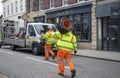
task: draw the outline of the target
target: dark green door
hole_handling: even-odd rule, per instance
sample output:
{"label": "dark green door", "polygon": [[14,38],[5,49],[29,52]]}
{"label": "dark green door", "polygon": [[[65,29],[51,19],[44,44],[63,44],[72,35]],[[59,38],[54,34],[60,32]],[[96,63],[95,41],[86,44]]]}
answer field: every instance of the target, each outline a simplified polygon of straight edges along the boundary
{"label": "dark green door", "polygon": [[120,51],[120,20],[119,19],[115,19],[105,18],[103,21],[103,48],[104,50],[115,51]]}

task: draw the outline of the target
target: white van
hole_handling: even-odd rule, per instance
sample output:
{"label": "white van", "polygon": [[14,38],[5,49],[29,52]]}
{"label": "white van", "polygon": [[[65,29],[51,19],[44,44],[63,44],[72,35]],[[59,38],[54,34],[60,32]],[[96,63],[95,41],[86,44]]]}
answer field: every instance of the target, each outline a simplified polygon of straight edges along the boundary
{"label": "white van", "polygon": [[[9,44],[10,44],[11,51],[12,50],[16,50],[16,48],[26,48],[32,50],[33,54],[38,55],[36,54],[44,53],[44,47],[42,42],[41,44],[41,39],[40,41],[41,36],[40,32],[42,31],[44,34],[47,30],[47,28],[50,24],[52,26],[55,31],[56,28],[54,24],[42,23],[28,23],[26,27],[24,29],[24,33],[20,35],[24,35],[20,38],[18,35],[18,39],[16,35],[16,37],[11,36],[7,36],[10,35],[6,33],[5,36],[6,34],[5,38],[4,43]],[[2,46],[1,44],[0,48]]]}

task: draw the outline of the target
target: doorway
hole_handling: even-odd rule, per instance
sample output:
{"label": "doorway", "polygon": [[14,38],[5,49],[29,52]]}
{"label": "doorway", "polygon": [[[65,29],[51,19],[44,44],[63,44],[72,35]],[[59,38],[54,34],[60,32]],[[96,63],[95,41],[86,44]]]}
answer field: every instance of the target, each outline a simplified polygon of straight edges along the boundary
{"label": "doorway", "polygon": [[103,50],[114,51],[120,51],[120,19],[112,19],[108,17],[104,18],[102,20],[102,41],[103,39],[102,44],[102,48]]}

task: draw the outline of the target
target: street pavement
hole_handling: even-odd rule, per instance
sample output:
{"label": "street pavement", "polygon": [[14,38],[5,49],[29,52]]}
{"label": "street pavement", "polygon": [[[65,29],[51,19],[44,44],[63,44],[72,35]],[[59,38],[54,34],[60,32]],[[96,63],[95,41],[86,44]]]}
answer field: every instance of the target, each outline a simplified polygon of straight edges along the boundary
{"label": "street pavement", "polygon": [[5,76],[1,74],[0,74],[0,78],[9,78]]}
{"label": "street pavement", "polygon": [[78,49],[78,51],[76,55],[78,55],[82,56],[95,58],[100,59],[108,60],[115,61],[119,61],[120,63],[120,51],[109,51],[95,50],[82,49]]}
{"label": "street pavement", "polygon": [[[107,60],[116,61],[120,62],[120,51],[108,51],[98,50],[84,49],[78,49],[77,53],[75,54],[80,56],[87,57],[94,58]],[[3,46],[3,48],[7,47],[5,48],[10,48],[10,46]],[[74,52],[73,53],[74,55]]]}
{"label": "street pavement", "polygon": [[[53,60],[52,59],[51,57],[49,61],[42,60],[44,59],[44,55],[34,56],[31,51],[26,51],[22,50],[12,51],[8,48],[2,47],[0,50],[0,74],[7,76],[9,78],[70,78],[70,73],[69,68],[66,64],[65,69],[65,75],[66,76],[62,77],[58,75],[57,76],[58,71],[57,64],[57,59]],[[72,59],[76,68],[77,72],[77,73],[75,78],[119,78],[120,76],[120,62],[104,60],[94,58],[82,57],[80,56],[82,55],[72,55],[73,59]],[[83,50],[84,53],[87,50]],[[81,51],[80,49],[78,52]]]}

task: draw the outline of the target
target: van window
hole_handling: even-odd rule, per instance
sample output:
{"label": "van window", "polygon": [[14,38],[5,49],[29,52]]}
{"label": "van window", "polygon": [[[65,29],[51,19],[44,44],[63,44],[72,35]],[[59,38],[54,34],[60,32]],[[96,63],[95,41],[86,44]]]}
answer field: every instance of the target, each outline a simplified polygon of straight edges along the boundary
{"label": "van window", "polygon": [[34,29],[32,25],[29,25],[29,27],[28,32],[30,36],[35,36],[36,35]]}
{"label": "van window", "polygon": [[[47,27],[50,25],[35,25],[35,28],[38,34],[42,31],[44,33],[46,33],[47,29]],[[54,24],[53,26],[52,24],[53,28],[54,30],[55,28]]]}

